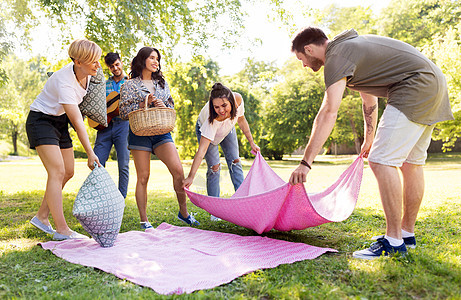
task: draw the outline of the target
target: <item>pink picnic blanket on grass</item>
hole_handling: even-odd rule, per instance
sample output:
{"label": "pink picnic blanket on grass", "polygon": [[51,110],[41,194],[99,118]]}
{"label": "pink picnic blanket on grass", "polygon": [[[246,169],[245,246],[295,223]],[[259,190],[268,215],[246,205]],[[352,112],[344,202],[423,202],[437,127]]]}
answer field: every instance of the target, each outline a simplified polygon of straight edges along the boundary
{"label": "pink picnic blanket on grass", "polygon": [[240,226],[252,229],[260,234],[274,229],[282,231],[300,230],[330,222],[339,222],[348,218],[354,210],[359,193],[362,179],[364,165],[363,158],[359,156],[340,176],[335,183],[320,193],[307,193],[303,184],[291,185],[279,177],[270,167],[259,152],[258,152],[251,168],[245,179],[239,188],[231,198],[222,198],[212,197],[196,193],[186,189],[191,202],[215,216]]}
{"label": "pink picnic blanket on grass", "polygon": [[113,248],[102,248],[94,239],[82,240],[51,241],[40,244],[45,249],[50,250],[56,255],[72,263],[93,267],[140,285],[149,287],[160,294],[173,294],[190,293],[197,290],[212,288],[222,284],[227,283],[240,276],[258,269],[271,268],[280,265],[308,259],[313,259],[328,251],[337,252],[333,249],[316,247],[301,243],[295,243],[258,236],[241,236],[232,234],[209,231],[188,227],[179,227],[163,223],[155,229],[149,229],[145,232],[137,231],[132,231],[119,234]]}

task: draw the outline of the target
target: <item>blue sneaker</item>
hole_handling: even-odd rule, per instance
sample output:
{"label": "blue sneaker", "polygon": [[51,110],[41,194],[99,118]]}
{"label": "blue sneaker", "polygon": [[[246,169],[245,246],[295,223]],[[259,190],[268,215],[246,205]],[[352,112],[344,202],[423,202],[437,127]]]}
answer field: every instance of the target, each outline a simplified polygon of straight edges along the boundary
{"label": "blue sneaker", "polygon": [[190,215],[186,218],[183,217],[179,211],[178,214],[177,218],[182,221],[191,226],[199,226],[200,224],[194,217],[193,215],[189,214]]}
{"label": "blue sneaker", "polygon": [[48,234],[49,234],[53,235],[56,231],[53,229],[51,225],[46,225],[41,222],[35,215],[29,222],[37,228]]}
{"label": "blue sneaker", "polygon": [[140,222],[140,225],[141,229],[145,229],[144,230],[153,228],[153,226],[149,223],[151,222],[148,221],[144,222]]}
{"label": "blue sneaker", "polygon": [[[416,240],[414,236],[413,237],[409,237],[403,238],[404,243],[407,248],[415,249],[416,247]],[[378,240],[380,238],[384,238],[384,235],[379,235],[381,236],[376,236],[372,237],[372,240]]]}
{"label": "blue sneaker", "polygon": [[383,256],[387,256],[392,254],[399,253],[402,255],[406,255],[407,250],[404,242],[402,245],[395,247],[391,246],[388,240],[384,238],[378,238],[376,242],[374,243],[367,249],[356,251],[353,253],[353,257],[356,258],[371,260]]}
{"label": "blue sneaker", "polygon": [[405,245],[408,248],[415,249],[416,247],[416,240],[414,236],[411,237],[403,238]]}

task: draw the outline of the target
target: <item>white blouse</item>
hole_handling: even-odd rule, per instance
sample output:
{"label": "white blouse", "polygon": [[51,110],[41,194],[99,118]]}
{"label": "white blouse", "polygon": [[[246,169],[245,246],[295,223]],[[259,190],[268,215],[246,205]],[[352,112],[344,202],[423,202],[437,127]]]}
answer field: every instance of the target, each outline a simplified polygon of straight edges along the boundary
{"label": "white blouse", "polygon": [[155,90],[154,84],[152,80],[142,80],[143,84],[144,84],[151,94],[152,94],[156,91]]}
{"label": "white blouse", "polygon": [[205,137],[208,139],[210,139],[212,144],[217,145],[227,136],[234,127],[239,117],[244,116],[244,104],[243,99],[241,103],[237,108],[237,113],[235,119],[228,118],[222,121],[215,120],[210,125],[209,120],[209,102],[207,102],[200,112],[198,119],[200,125],[201,136]]}
{"label": "white blouse", "polygon": [[[53,73],[46,83],[42,91],[37,97],[30,107],[31,111],[41,112],[48,115],[59,116],[65,113],[64,108],[62,104],[80,104],[87,92],[78,82],[75,76],[73,69],[74,63],[69,63],[58,71]],[[91,76],[89,75],[86,82],[90,81]]]}

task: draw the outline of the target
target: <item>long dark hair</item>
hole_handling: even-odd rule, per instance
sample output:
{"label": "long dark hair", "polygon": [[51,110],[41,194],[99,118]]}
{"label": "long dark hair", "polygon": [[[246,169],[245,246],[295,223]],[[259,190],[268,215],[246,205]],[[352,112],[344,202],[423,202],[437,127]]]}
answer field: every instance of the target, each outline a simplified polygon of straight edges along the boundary
{"label": "long dark hair", "polygon": [[142,75],[142,70],[146,68],[145,61],[151,54],[154,50],[157,53],[158,57],[159,66],[157,71],[152,73],[152,80],[158,80],[161,87],[164,88],[165,86],[165,80],[161,71],[161,63],[160,65],[161,57],[160,52],[156,48],[150,47],[144,47],[139,50],[137,54],[133,59],[131,63],[131,67],[130,78],[134,78],[138,77]]}
{"label": "long dark hair", "polygon": [[209,104],[209,123],[213,123],[213,122],[218,116],[218,115],[215,110],[213,104],[213,100],[217,98],[226,98],[228,99],[231,106],[231,110],[230,115],[231,119],[234,119],[237,113],[237,108],[235,99],[233,94],[231,90],[225,86],[218,82],[213,85],[210,93]]}

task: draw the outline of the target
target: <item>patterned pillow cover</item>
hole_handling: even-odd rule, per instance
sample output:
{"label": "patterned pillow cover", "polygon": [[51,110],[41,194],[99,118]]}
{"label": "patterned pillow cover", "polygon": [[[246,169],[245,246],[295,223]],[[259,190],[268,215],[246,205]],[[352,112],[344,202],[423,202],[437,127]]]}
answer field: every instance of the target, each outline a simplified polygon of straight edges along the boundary
{"label": "patterned pillow cover", "polygon": [[103,247],[112,247],[118,235],[122,222],[125,204],[124,198],[118,189],[116,185],[105,168],[96,166],[85,180],[76,197],[73,207],[73,214],[81,224],[84,229]]}
{"label": "patterned pillow cover", "polygon": [[[79,108],[82,114],[97,122],[105,127],[108,127],[107,117],[106,90],[105,79],[102,68],[99,68],[96,76],[92,76],[90,80],[87,93],[84,97],[82,102],[79,104]],[[47,72],[47,76],[49,77],[55,72]]]}
{"label": "patterned pillow cover", "polygon": [[92,76],[89,83],[87,94],[83,97],[83,101],[78,105],[83,115],[85,115],[89,118],[105,127],[108,127],[107,117],[106,94],[106,87],[104,74],[102,68],[99,68],[97,72],[96,76]]}

